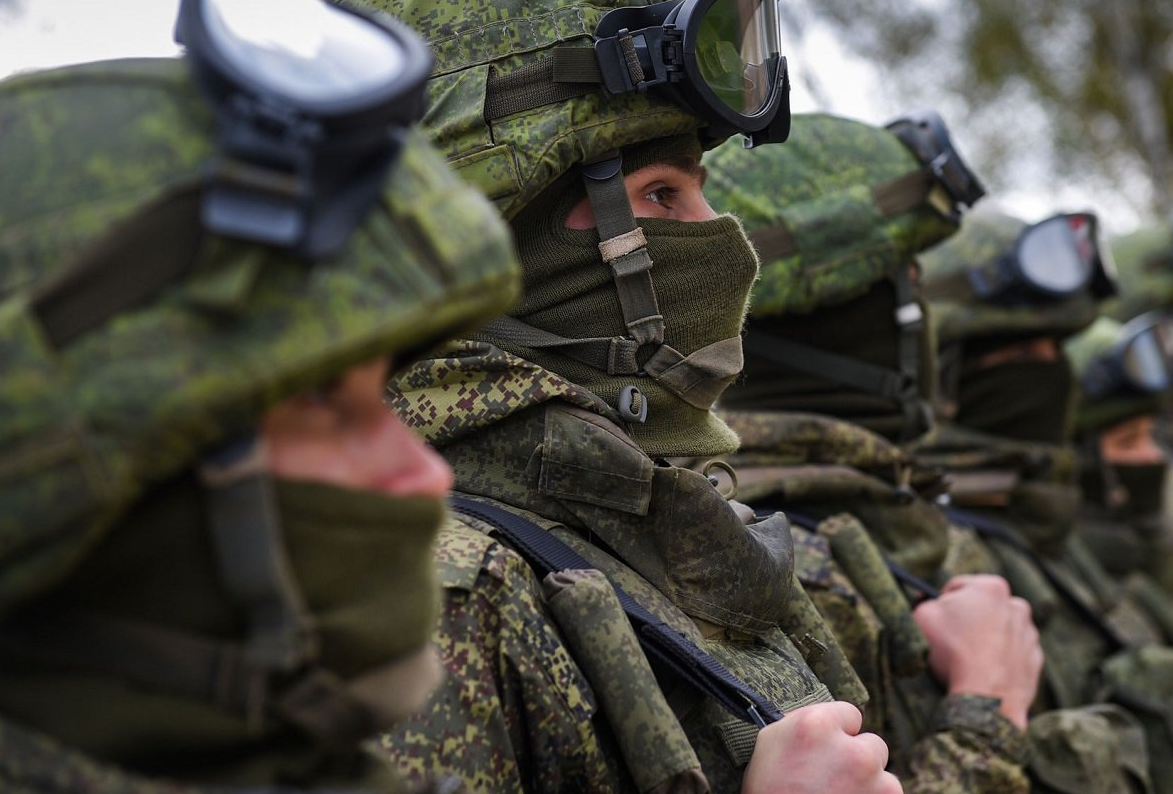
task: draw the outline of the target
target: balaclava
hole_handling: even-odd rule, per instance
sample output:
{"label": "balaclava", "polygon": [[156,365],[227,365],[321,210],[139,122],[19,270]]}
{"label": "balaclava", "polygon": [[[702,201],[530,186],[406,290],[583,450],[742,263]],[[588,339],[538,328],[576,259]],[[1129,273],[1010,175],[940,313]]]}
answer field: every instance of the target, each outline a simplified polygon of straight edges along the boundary
{"label": "balaclava", "polygon": [[979,340],[964,345],[957,386],[957,412],[954,419],[959,425],[995,436],[1054,445],[1063,444],[1070,439],[1070,419],[1074,397],[1074,375],[1069,360],[1061,353],[1055,361],[1017,361],[983,366],[981,359],[983,355],[1003,345],[1004,341]]}
{"label": "balaclava", "polygon": [[[892,398],[845,387],[841,384],[753,356],[747,356],[743,377],[722,401],[722,408],[817,413],[853,422],[894,441],[902,440],[905,434],[917,435],[928,429],[930,419],[926,412],[917,427],[909,427],[900,402]],[[896,287],[890,279],[881,279],[871,285],[863,296],[837,304],[822,306],[811,312],[756,317],[750,320],[750,328],[889,370],[898,370],[901,329],[892,320],[897,308]],[[919,335],[917,388],[922,399],[929,404],[936,379],[934,346],[927,322]]]}
{"label": "balaclava", "polygon": [[[644,451],[653,456],[698,456],[728,453],[737,447],[737,436],[709,409],[740,370],[742,362],[739,334],[758,261],[736,218],[724,216],[711,221],[690,222],[653,218],[636,219],[644,232],[653,264],[652,281],[665,325],[664,344],[688,357],[702,368],[679,377],[681,366],[659,375],[645,357],[646,376],[616,376],[587,365],[559,351],[528,347],[481,332],[477,338],[487,339],[587,389],[614,406],[625,388],[635,386],[647,405],[646,421],[627,423],[626,428]],[[513,222],[524,273],[524,296],[509,314],[540,330],[570,338],[613,337],[623,332],[624,322],[610,268],[600,260],[598,231],[566,229],[565,217],[584,196],[580,177],[574,172],[547,190],[548,200],[536,199]],[[683,134],[625,148],[624,173],[631,173],[650,164],[681,158],[699,161],[702,149],[696,134]],[[655,346],[647,345],[639,355],[655,359]]]}

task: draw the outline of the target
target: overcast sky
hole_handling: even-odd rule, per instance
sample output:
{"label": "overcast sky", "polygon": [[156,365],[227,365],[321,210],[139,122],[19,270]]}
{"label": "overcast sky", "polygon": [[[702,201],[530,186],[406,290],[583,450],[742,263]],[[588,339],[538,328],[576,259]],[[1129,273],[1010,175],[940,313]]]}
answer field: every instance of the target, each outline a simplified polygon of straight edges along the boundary
{"label": "overcast sky", "polygon": [[[0,77],[23,70],[116,57],[172,55],[178,51],[170,38],[179,0],[0,0]],[[806,39],[788,48],[793,83],[792,106],[795,112],[823,110],[879,124],[913,108],[886,105],[880,77],[870,66],[844,54],[833,37],[815,26],[808,27]],[[1025,191],[1004,192],[985,200],[1032,221],[1061,210],[1100,209],[1105,226],[1113,232],[1128,231],[1138,222],[1135,216],[1113,203],[1073,186],[1059,187],[1049,192]],[[963,104],[948,111],[940,108],[961,151],[965,153]],[[1023,180],[1024,184],[1041,184],[1041,180]]]}

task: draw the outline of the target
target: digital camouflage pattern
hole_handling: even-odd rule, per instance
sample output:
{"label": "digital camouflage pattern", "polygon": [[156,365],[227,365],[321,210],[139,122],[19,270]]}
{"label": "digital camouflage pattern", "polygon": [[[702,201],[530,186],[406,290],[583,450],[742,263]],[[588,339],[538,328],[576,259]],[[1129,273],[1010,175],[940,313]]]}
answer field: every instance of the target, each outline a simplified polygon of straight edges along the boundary
{"label": "digital camouflage pattern", "polygon": [[[1173,746],[1163,728],[1153,731],[1161,718],[1160,689],[1173,671],[1158,627],[1140,603],[1105,571],[1074,531],[1080,494],[1074,485],[1075,459],[1072,448],[1017,442],[946,424],[916,446],[916,455],[927,462],[947,468],[954,478],[953,500],[958,506],[1000,522],[1018,540],[985,539],[1015,593],[1031,603],[1046,658],[1037,708],[1089,708],[1112,702],[1130,712],[1133,719],[1056,718],[1047,731],[1064,731],[1048,740],[1068,742],[1070,754],[1091,743],[1117,749],[1115,770],[1127,769],[1135,764],[1135,743],[1130,738],[1137,718],[1146,724],[1152,791],[1167,792],[1170,778],[1163,773],[1160,759],[1170,757]],[[1161,659],[1161,673],[1150,676],[1129,675],[1127,687],[1114,687],[1110,682],[1124,660],[1152,652]],[[1120,790],[1084,781],[1080,787],[1058,785],[1062,775],[1045,778],[1058,791]],[[1093,779],[1109,782],[1117,778],[1103,769]],[[1040,756],[1040,763],[1054,765],[1061,755]],[[1093,731],[1089,737],[1077,732]]]}
{"label": "digital camouflage pattern", "polygon": [[[499,398],[491,424],[484,424],[488,413],[468,412],[466,403],[477,399],[466,381],[450,377],[464,354],[472,371],[481,371],[496,354],[486,346],[463,343],[447,355],[412,367],[394,382],[392,399],[408,418],[420,417],[426,432],[453,439],[440,447],[456,473],[458,490],[496,500],[511,510],[531,511],[546,526],[658,616],[687,635],[784,710],[829,699],[827,689],[815,676],[798,647],[778,627],[789,623],[792,554],[786,522],[776,518],[745,524],[703,476],[670,466],[657,466],[603,412],[550,397],[560,379],[539,369],[517,365],[515,383],[497,382],[486,389],[490,404]],[[686,705],[672,701],[712,790],[725,791],[737,787],[753,734],[713,703],[702,700]],[[464,417],[479,427],[474,434],[460,431]],[[608,554],[583,538],[600,539],[615,555]],[[450,726],[445,735],[459,735],[462,729]]]}
{"label": "digital camouflage pattern", "polygon": [[870,285],[906,266],[919,251],[951,235],[958,226],[934,206],[935,192],[942,190],[932,175],[894,134],[885,129],[849,119],[822,114],[796,114],[792,119],[792,133],[787,145],[746,150],[738,140],[731,140],[704,156],[709,175],[704,191],[714,209],[738,215],[763,258],[761,275],[753,290],[752,316],[808,312],[817,307],[841,302],[865,293]]}
{"label": "digital camouflage pattern", "polygon": [[[53,585],[85,555],[113,520],[147,488],[187,467],[204,449],[252,429],[263,411],[280,399],[332,379],[350,367],[380,355],[422,348],[503,310],[516,291],[516,269],[505,228],[490,205],[453,175],[420,135],[412,133],[377,205],[340,256],[311,265],[271,251],[203,237],[191,276],[148,303],[80,336],[59,351],[50,347],[31,305],[33,295],[114,225],[134,222],[140,209],[166,196],[199,189],[203,165],[211,155],[211,114],[195,91],[180,60],[146,60],[87,65],[9,79],[0,86],[0,126],[6,131],[0,162],[0,348],[8,375],[0,384],[0,504],[0,613]],[[201,241],[195,214],[178,227]]]}
{"label": "digital camouflage pattern", "polygon": [[1018,236],[1028,224],[1015,218],[985,210],[978,210],[966,215],[957,234],[920,255],[918,259],[923,271],[921,282],[924,293],[930,300],[932,321],[940,344],[945,345],[961,340],[993,335],[1012,335],[1024,337],[1047,334],[1070,335],[1091,324],[1098,314],[1097,303],[1086,290],[1061,300],[1038,301],[1016,306],[1003,306],[980,299],[967,288],[950,288],[938,294],[946,280],[952,281],[968,268],[985,266],[1011,253]]}
{"label": "digital camouflage pattern", "polygon": [[1165,225],[1152,225],[1110,240],[1109,247],[1118,272],[1119,282],[1117,296],[1105,302],[1103,309],[1105,314],[1123,323],[1149,310],[1173,308],[1173,229]]}
{"label": "digital camouflage pattern", "polygon": [[567,648],[545,602],[540,584],[525,561],[510,549],[457,520],[450,520],[440,532],[435,559],[444,594],[444,605],[434,639],[448,674],[422,710],[381,738],[380,743],[407,781],[417,783],[445,771],[458,772],[471,790],[501,792],[609,791],[623,771],[613,765],[593,690]]}
{"label": "digital camouflage pattern", "polygon": [[429,86],[429,108],[424,123],[434,141],[460,174],[491,197],[508,220],[574,165],[635,143],[697,130],[702,122],[653,90],[606,97],[601,90],[496,119],[486,120],[486,102],[494,100],[489,79],[504,78],[550,59],[553,47],[591,47],[596,26],[605,13],[618,5],[649,5],[645,2],[584,3],[579,0],[547,0],[538,7],[530,0],[361,0],[353,5],[386,11],[406,22],[429,41],[437,60]]}
{"label": "digital camouflage pattern", "polygon": [[935,586],[956,573],[980,571],[989,564],[970,535],[955,527],[925,498],[943,488],[939,470],[919,465],[902,448],[860,427],[822,415],[775,412],[725,411],[722,416],[742,437],[742,448],[728,459],[737,472],[738,497],[759,509],[781,508],[815,521],[817,529],[794,529],[799,578],[832,629],[869,691],[865,725],[885,738],[891,753],[890,769],[899,776],[906,792],[1021,792],[1029,790],[1024,770],[1026,741],[1023,733],[998,714],[998,702],[987,698],[945,697],[925,666],[926,641],[912,618],[909,598],[885,567],[884,556]]}

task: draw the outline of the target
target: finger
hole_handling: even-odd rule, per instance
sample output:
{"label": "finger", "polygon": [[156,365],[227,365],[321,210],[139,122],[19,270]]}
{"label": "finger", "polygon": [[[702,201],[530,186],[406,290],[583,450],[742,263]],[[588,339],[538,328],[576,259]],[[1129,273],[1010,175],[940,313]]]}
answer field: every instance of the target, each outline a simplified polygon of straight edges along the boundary
{"label": "finger", "polygon": [[851,740],[854,744],[860,763],[877,770],[883,770],[887,765],[889,758],[889,748],[885,741],[875,733],[865,732],[857,735]]}

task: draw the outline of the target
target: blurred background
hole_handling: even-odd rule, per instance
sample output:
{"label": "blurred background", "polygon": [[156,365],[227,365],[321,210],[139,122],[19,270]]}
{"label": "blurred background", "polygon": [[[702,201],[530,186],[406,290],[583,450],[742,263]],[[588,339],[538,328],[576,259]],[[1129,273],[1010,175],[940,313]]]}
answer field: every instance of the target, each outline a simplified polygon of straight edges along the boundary
{"label": "blurred background", "polygon": [[[1032,222],[1057,211],[1095,210],[1111,234],[1121,234],[1157,220],[1173,221],[1173,2],[1148,0],[914,0],[793,0],[783,7],[796,112],[822,110],[879,124],[910,110],[929,106],[943,114],[963,155],[987,184],[989,202]],[[0,0],[0,76],[23,70],[103,58],[177,53],[170,34],[179,0]]]}

